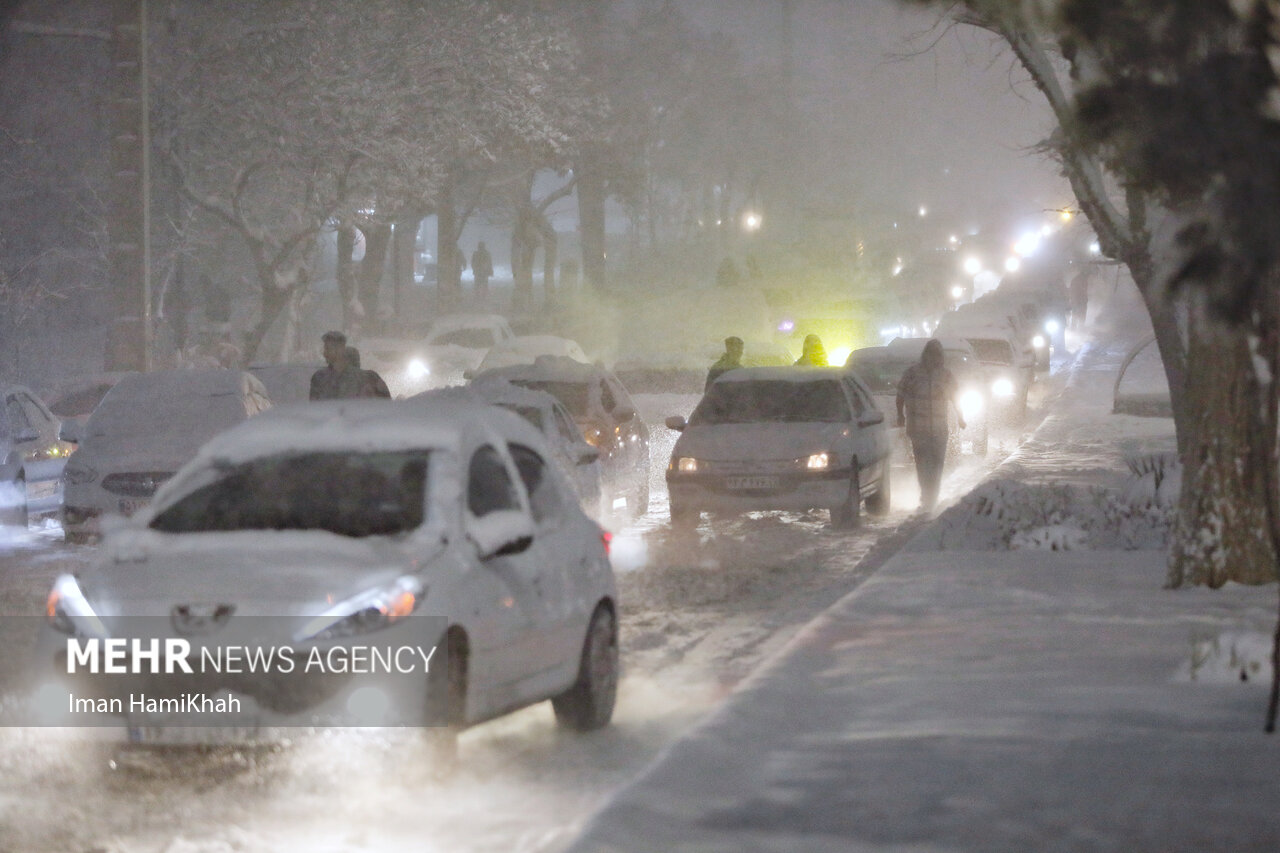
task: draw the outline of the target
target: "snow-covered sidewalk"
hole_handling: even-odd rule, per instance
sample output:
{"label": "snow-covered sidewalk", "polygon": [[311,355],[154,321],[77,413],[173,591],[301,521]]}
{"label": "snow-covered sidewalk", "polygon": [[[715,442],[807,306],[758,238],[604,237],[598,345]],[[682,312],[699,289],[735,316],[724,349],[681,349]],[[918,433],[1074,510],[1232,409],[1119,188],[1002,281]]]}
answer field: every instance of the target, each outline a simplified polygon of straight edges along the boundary
{"label": "snow-covered sidewalk", "polygon": [[1110,415],[1111,384],[1134,324],[1117,321],[1080,355],[1065,389],[1041,427],[991,478],[943,514],[869,580],[811,624],[689,735],[677,742],[589,823],[572,851],[631,851],[1250,850],[1280,850],[1280,737],[1262,733],[1277,587],[1165,591],[1162,490],[1130,473],[1128,459],[1173,449],[1170,421]]}

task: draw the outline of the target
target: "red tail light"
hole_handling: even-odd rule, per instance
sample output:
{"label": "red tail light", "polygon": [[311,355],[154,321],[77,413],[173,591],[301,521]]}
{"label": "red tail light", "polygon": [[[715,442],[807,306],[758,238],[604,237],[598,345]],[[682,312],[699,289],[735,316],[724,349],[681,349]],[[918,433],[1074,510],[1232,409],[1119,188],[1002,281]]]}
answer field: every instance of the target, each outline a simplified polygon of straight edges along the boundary
{"label": "red tail light", "polygon": [[610,551],[611,542],[613,538],[613,534],[611,532],[601,529],[601,538],[606,554],[609,555]]}

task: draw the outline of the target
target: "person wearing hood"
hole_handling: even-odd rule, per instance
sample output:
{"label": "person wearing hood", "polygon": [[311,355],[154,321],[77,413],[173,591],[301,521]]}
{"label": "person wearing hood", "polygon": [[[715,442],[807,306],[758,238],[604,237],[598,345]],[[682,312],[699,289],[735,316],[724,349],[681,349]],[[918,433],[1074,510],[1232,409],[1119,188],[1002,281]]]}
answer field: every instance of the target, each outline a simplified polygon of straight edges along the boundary
{"label": "person wearing hood", "polygon": [[948,441],[949,428],[948,407],[955,406],[958,428],[965,429],[965,421],[957,403],[958,386],[954,376],[945,366],[942,344],[936,339],[930,339],[925,345],[919,362],[908,367],[898,383],[896,401],[898,427],[905,427],[913,450],[921,495],[921,509],[931,510],[937,502]]}
{"label": "person wearing hood", "polygon": [[824,347],[818,335],[809,333],[804,340],[802,347],[802,356],[794,362],[794,366],[809,366],[824,367],[829,366]]}

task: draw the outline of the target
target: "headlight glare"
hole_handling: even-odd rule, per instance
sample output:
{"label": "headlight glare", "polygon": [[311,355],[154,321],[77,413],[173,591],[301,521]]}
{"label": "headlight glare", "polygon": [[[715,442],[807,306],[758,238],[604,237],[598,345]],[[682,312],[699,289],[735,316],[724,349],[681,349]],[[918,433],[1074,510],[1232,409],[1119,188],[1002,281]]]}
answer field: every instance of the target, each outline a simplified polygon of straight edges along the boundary
{"label": "headlight glare", "polygon": [[698,469],[698,462],[696,458],[688,457],[679,457],[676,461],[676,470],[681,473],[696,473]]}
{"label": "headlight glare", "polygon": [[1038,334],[1033,337],[1032,342],[1034,348],[1039,349],[1044,348],[1046,342],[1044,336]]}
{"label": "headlight glare", "polygon": [[826,470],[830,464],[830,455],[825,452],[810,455],[807,459],[805,467],[809,470]]}
{"label": "headlight glare", "polygon": [[413,358],[408,363],[406,367],[406,376],[411,380],[420,380],[429,376],[430,372],[429,368],[425,361],[420,358]]}
{"label": "headlight glare", "polygon": [[1003,398],[1009,398],[1013,396],[1015,392],[1014,382],[1006,377],[1002,377],[995,380],[992,385],[992,391],[993,395]]}
{"label": "headlight glare", "polygon": [[1045,321],[1044,328],[1047,333],[1054,336],[1060,329],[1060,324],[1058,320],[1054,318],[1051,318]]}
{"label": "headlight glare", "polygon": [[961,392],[958,399],[959,409],[966,422],[976,420],[982,413],[984,406],[984,401],[980,392],[972,387]]}

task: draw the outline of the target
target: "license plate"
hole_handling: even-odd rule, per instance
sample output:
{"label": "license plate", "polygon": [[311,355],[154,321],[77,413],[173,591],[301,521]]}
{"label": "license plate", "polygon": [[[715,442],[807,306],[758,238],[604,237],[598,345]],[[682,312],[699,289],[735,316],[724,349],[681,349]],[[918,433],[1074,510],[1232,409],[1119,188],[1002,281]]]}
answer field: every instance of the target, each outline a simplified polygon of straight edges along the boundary
{"label": "license plate", "polygon": [[776,489],[779,485],[779,478],[775,476],[737,476],[726,478],[726,488],[740,490],[753,490]]}
{"label": "license plate", "polygon": [[119,512],[123,515],[130,516],[149,505],[149,499],[131,498],[123,498],[119,500]]}

